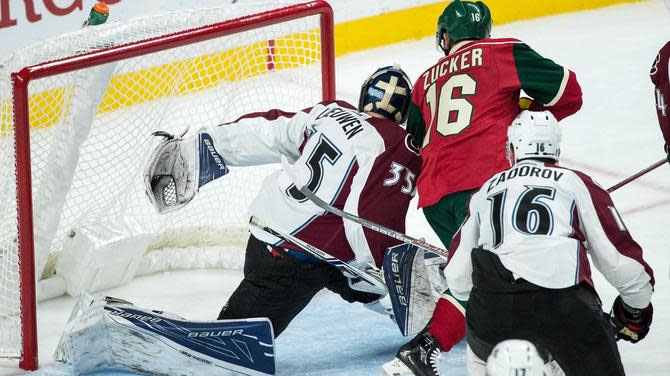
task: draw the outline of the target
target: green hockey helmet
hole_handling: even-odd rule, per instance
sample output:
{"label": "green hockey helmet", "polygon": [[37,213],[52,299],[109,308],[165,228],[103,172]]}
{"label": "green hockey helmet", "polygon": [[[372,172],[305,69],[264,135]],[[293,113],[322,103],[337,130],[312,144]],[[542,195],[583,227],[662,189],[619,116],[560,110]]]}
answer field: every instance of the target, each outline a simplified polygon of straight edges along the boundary
{"label": "green hockey helmet", "polygon": [[[438,19],[436,36],[436,40],[439,47],[447,54],[453,45],[462,40],[473,40],[486,38],[490,36],[492,25],[492,19],[490,9],[481,1],[474,2],[470,1],[453,0],[445,9]],[[448,36],[448,45],[444,47],[442,36],[446,32]]]}

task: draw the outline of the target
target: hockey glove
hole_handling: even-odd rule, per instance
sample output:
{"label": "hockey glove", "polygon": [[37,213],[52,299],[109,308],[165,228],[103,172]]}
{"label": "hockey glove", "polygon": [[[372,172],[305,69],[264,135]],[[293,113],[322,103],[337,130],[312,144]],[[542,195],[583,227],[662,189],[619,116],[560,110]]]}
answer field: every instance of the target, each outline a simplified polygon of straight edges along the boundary
{"label": "hockey glove", "polygon": [[364,304],[364,307],[374,312],[389,316],[395,323],[395,319],[392,304],[388,293],[387,295],[382,296],[377,300]]}
{"label": "hockey glove", "polygon": [[166,132],[159,131],[152,135],[164,138],[153,152],[150,161],[145,169],[145,192],[156,209],[161,214],[176,210],[184,206],[194,198],[200,187],[213,180],[228,173],[228,169],[223,159],[214,148],[213,141],[208,133],[202,132],[193,137],[177,138]]}
{"label": "hockey glove", "polygon": [[616,332],[616,336],[617,340],[622,339],[634,343],[636,343],[645,338],[649,331],[653,315],[653,307],[651,303],[645,309],[637,309],[629,306],[624,303],[619,295],[614,302],[610,314],[610,321]]}
{"label": "hockey glove", "polygon": [[381,271],[375,266],[371,264],[354,260],[347,262],[348,265],[355,269],[361,274],[365,274],[371,277],[378,282],[373,285],[367,282],[354,272],[343,270],[342,273],[348,280],[348,286],[354,290],[375,294],[382,296],[386,295],[388,291],[384,282]]}

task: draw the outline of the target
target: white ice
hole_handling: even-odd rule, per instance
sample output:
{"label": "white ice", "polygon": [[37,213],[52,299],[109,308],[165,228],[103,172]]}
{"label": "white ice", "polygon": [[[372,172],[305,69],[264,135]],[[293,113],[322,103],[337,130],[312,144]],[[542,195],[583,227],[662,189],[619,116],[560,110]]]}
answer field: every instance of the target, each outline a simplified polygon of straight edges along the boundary
{"label": "white ice", "polygon": [[[663,157],[661,135],[656,121],[652,88],[648,75],[650,66],[658,50],[670,37],[670,15],[658,0],[493,27],[494,37],[515,37],[525,41],[538,51],[575,71],[584,91],[584,106],[580,112],[564,121],[563,164],[590,174],[606,188]],[[318,295],[277,341],[277,363],[279,375],[375,375],[380,365],[391,359],[399,346],[406,341],[388,319],[368,311],[360,306],[343,303],[336,296],[325,292]],[[612,195],[629,229],[645,251],[645,257],[656,272],[656,290],[653,300],[655,311],[654,323],[647,338],[638,344],[618,343],[628,375],[666,375],[670,373],[670,283],[669,275],[670,247],[670,166],[664,165],[656,170],[620,189]],[[241,272],[228,270],[201,270],[157,274],[139,278],[127,286],[104,292],[132,301],[139,306],[171,311],[192,319],[213,319],[241,278]],[[432,37],[348,55],[337,60],[338,96],[355,104],[360,85],[367,75],[380,66],[399,63],[414,79],[439,57]],[[52,355],[63,327],[74,302],[74,298],[62,297],[39,304],[40,375],[67,375],[68,368],[54,364]],[[420,212],[412,209],[408,221],[408,233],[439,244]],[[443,368],[448,375],[464,375],[464,346],[462,342],[445,357]],[[595,270],[594,277],[606,310],[617,294]],[[17,373],[16,369],[6,369],[7,373]]]}

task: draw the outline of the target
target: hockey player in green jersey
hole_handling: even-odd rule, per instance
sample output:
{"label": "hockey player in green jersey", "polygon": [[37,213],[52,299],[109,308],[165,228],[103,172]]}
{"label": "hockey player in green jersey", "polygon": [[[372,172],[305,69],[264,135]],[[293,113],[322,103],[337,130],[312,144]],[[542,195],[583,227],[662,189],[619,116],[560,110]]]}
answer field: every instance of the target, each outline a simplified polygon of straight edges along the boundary
{"label": "hockey player in green jersey", "polygon": [[[423,168],[417,182],[419,203],[429,224],[447,248],[466,215],[468,200],[472,192],[481,186],[490,176],[509,167],[505,154],[507,127],[520,111],[519,102],[521,89],[533,99],[526,106],[533,111],[548,110],[559,120],[576,113],[582,106],[582,92],[575,73],[539,54],[520,40],[509,38],[490,38],[492,16],[488,7],[481,1],[476,2],[455,0],[448,5],[438,19],[436,37],[438,46],[446,54],[420,76],[414,84],[406,128],[420,146]],[[401,348],[393,362],[384,366],[393,376],[399,368],[408,375],[437,375],[435,357],[423,356],[419,354],[437,354],[448,350],[465,336],[465,326],[444,322],[443,318],[453,307],[444,297],[438,301],[430,326],[410,342]]]}

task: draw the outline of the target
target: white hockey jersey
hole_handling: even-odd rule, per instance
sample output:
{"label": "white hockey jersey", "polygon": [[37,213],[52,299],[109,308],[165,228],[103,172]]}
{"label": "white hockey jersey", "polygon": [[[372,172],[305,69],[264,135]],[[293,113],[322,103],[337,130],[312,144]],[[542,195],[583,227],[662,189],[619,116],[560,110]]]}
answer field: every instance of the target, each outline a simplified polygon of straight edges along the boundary
{"label": "white hockey jersey", "polygon": [[[289,113],[277,110],[246,115],[234,122],[204,129],[213,139],[215,148],[229,166],[249,166],[279,162],[281,155],[285,155],[313,192],[336,207],[404,233],[406,214],[410,200],[415,193],[415,179],[420,172],[421,160],[410,136],[399,126],[390,120],[373,117],[357,111],[350,104],[338,101],[322,103],[297,113]],[[384,249],[399,242],[327,212],[311,202],[296,188],[283,170],[278,170],[265,179],[258,195],[250,206],[249,214],[258,217],[271,228],[290,233],[344,261],[354,259],[381,265]],[[262,241],[295,250],[300,249],[252,226],[251,233]]]}
{"label": "white hockey jersey", "polygon": [[559,289],[583,283],[593,285],[587,253],[589,253],[595,266],[620,293],[625,303],[635,308],[645,308],[649,304],[653,289],[653,272],[642,256],[642,249],[631,237],[607,192],[586,175],[580,172],[532,160],[525,160],[491,178],[471,197],[468,217],[452,241],[450,248],[450,260],[445,272],[451,293],[458,299],[467,300],[472,286],[472,272],[471,249],[481,247],[498,255],[503,265],[517,277],[546,288]]}

